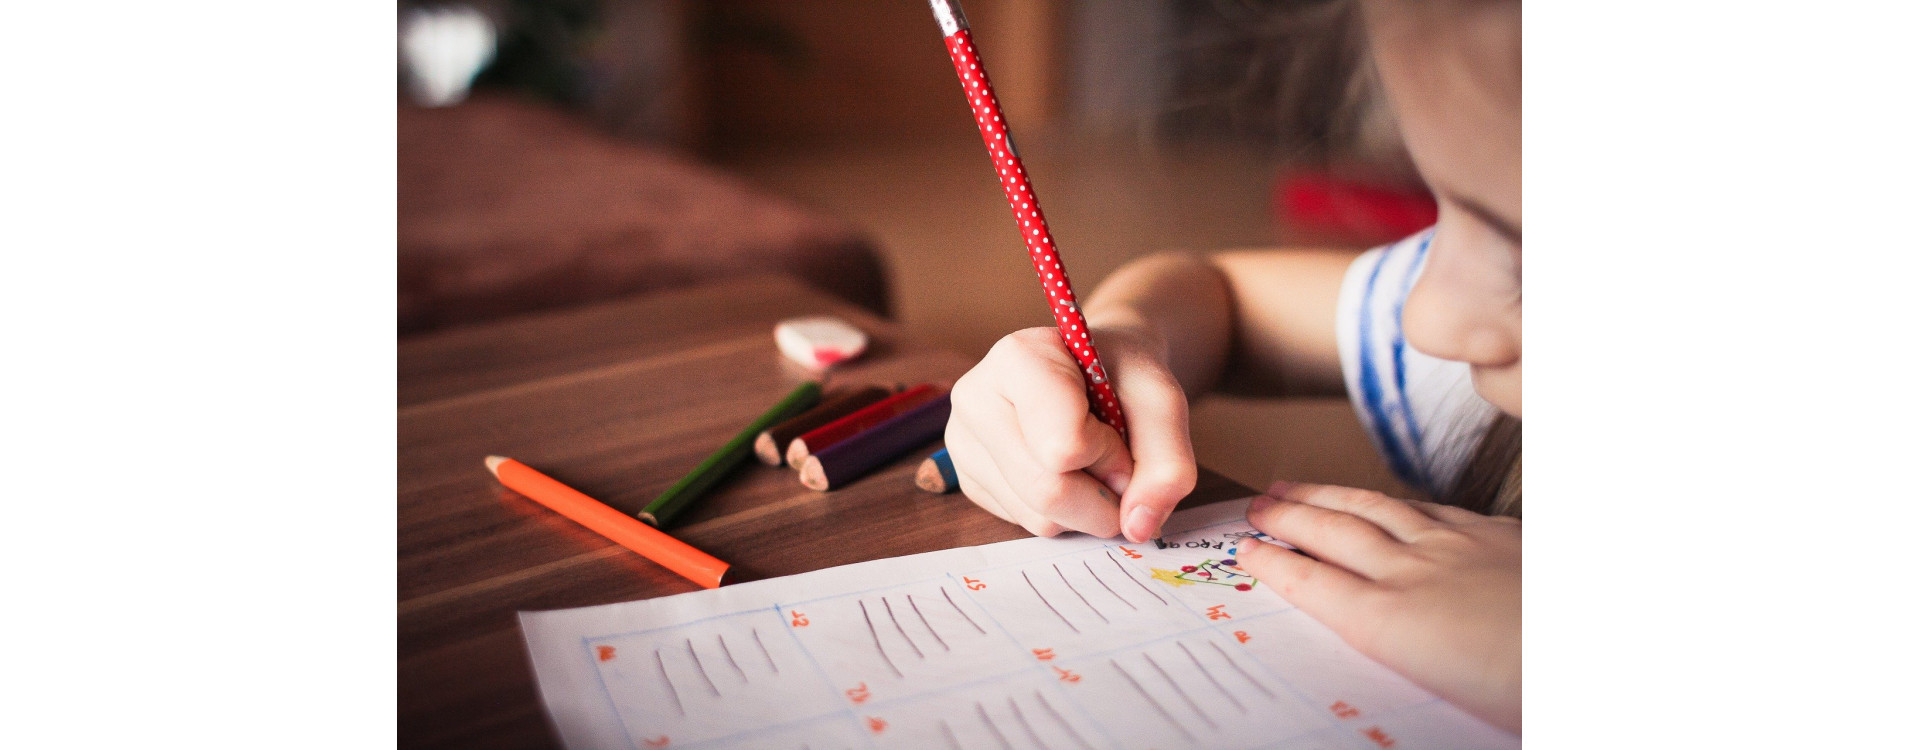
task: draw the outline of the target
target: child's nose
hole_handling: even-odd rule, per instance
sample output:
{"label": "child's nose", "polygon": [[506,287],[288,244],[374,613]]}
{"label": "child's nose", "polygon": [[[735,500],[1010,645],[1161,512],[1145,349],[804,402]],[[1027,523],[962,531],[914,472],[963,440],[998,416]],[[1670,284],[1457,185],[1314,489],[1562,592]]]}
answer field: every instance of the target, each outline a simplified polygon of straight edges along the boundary
{"label": "child's nose", "polygon": [[1403,309],[1402,326],[1409,345],[1431,356],[1486,367],[1506,366],[1518,361],[1521,355],[1518,301],[1508,302],[1488,293],[1487,289],[1478,285],[1462,284],[1450,274],[1430,266],[1409,296]]}

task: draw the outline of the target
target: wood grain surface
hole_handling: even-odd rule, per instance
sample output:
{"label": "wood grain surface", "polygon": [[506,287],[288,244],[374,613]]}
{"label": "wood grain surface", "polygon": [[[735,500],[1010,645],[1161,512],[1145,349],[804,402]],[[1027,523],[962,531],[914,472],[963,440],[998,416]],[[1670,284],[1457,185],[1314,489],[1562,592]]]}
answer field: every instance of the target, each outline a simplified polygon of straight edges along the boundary
{"label": "wood grain surface", "polygon": [[[486,454],[511,456],[616,508],[636,511],[808,374],[776,353],[771,331],[782,317],[837,314],[874,335],[867,357],[836,370],[828,383],[952,382],[972,364],[952,353],[906,340],[895,326],[784,277],[766,276],[407,339],[399,345],[398,478],[398,704],[400,745],[412,747],[536,747],[556,744],[540,704],[515,612],[613,603],[695,591],[697,586],[500,486],[482,465]],[[978,509],[958,493],[932,496],[913,487],[913,472],[934,447],[928,445],[831,494],[804,489],[791,470],[748,462],[680,517],[670,533],[733,564],[735,582],[769,578],[880,558],[1022,538],[1027,533]],[[1243,496],[1251,491],[1205,469],[1188,506]]]}

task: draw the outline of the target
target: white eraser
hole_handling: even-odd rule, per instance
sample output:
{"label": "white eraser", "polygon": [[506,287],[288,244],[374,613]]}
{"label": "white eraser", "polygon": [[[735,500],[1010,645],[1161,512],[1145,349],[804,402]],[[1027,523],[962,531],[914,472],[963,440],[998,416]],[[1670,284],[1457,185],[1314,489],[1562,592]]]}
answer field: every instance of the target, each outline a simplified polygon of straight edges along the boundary
{"label": "white eraser", "polygon": [[856,358],[863,353],[868,343],[868,335],[846,321],[829,315],[784,320],[777,324],[774,331],[777,346],[785,356],[813,370],[825,370],[838,363]]}

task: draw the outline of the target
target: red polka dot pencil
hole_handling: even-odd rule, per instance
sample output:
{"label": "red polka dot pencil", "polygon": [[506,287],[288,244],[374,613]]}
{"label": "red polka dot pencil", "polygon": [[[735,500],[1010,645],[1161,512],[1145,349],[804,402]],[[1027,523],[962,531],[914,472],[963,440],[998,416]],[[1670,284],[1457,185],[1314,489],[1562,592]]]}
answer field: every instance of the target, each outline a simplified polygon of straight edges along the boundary
{"label": "red polka dot pencil", "polygon": [[1127,433],[1125,420],[1113,388],[1102,365],[1068,279],[1063,264],[1013,142],[1012,136],[973,42],[969,27],[958,3],[951,0],[929,0],[988,151],[993,160],[1066,348],[1079,364],[1087,384],[1092,409],[1099,419],[1115,428],[1124,439]]}

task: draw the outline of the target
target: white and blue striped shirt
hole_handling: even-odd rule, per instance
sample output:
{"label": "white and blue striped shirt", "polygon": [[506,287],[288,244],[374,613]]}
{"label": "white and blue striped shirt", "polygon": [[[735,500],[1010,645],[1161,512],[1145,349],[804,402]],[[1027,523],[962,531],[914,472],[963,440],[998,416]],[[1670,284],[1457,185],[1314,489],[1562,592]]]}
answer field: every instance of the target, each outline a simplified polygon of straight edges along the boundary
{"label": "white and blue striped shirt", "polygon": [[1401,324],[1404,304],[1425,263],[1433,233],[1431,229],[1393,244],[1368,251],[1357,258],[1345,275],[1338,303],[1338,342],[1347,391],[1364,428],[1395,474],[1410,485],[1432,495],[1444,492],[1456,479],[1498,411],[1473,390],[1468,365],[1423,354],[1406,343]]}

